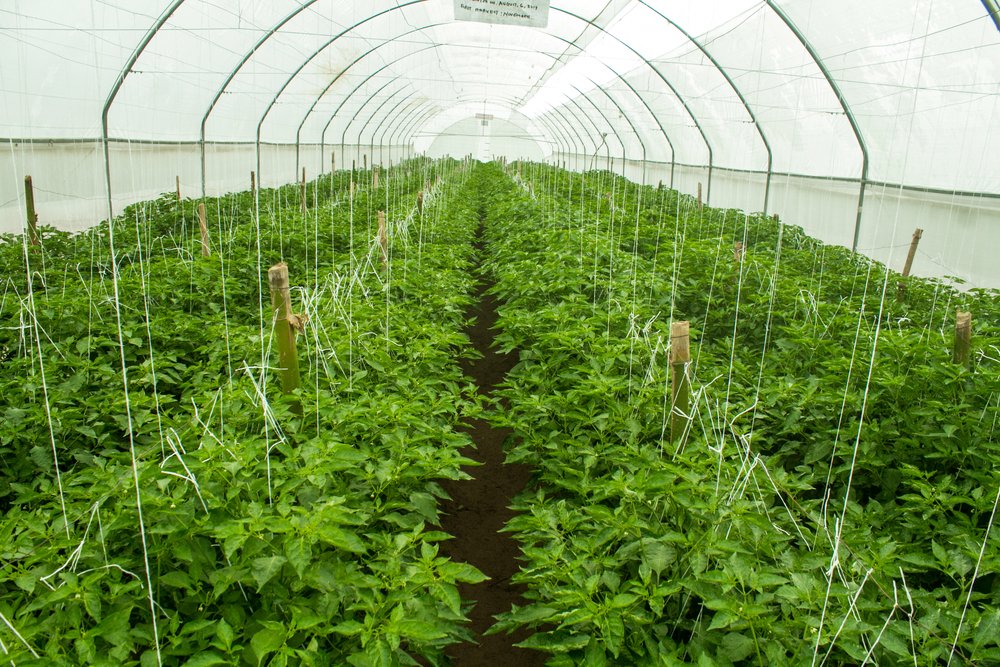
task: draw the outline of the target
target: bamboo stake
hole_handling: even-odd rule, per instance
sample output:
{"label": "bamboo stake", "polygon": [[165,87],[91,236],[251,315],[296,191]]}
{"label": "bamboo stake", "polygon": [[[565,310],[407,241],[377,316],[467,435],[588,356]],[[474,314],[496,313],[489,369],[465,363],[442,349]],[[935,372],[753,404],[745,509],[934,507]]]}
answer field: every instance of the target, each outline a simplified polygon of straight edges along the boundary
{"label": "bamboo stake", "polygon": [[210,253],[208,231],[206,223],[206,211],[204,203],[199,203],[197,209],[199,223],[201,235],[202,257],[209,257]]}
{"label": "bamboo stake", "polygon": [[957,364],[967,365],[970,359],[971,343],[971,312],[957,311],[956,316],[956,321],[955,336],[953,354],[953,362]]}
{"label": "bamboo stake", "polygon": [[304,166],[302,169],[302,176],[300,188],[301,210],[302,215],[305,216],[307,211],[306,181],[306,170]]}
{"label": "bamboo stake", "polygon": [[288,267],[286,263],[282,262],[271,267],[268,273],[273,315],[275,323],[274,335],[277,342],[279,353],[279,365],[281,377],[282,389],[286,394],[299,387],[300,377],[295,342],[295,334],[291,318],[295,317],[291,311]]}
{"label": "bamboo stake", "polygon": [[36,211],[33,190],[32,177],[29,175],[24,178],[26,206],[26,216],[28,236],[30,245],[37,246],[40,244],[37,227],[38,216]]}
{"label": "bamboo stake", "polygon": [[671,441],[680,444],[689,418],[690,408],[690,385],[686,371],[690,357],[689,321],[680,321],[671,323],[671,348],[670,352],[671,380]]}
{"label": "bamboo stake", "polygon": [[[917,227],[913,234],[908,252],[901,275],[904,279],[909,276],[918,246],[919,242],[922,237],[923,230]],[[898,297],[901,301],[904,297],[906,288],[905,281],[901,280],[898,284]]]}
{"label": "bamboo stake", "polygon": [[180,179],[178,174],[176,177],[176,198],[178,203],[180,203],[182,198],[181,195]]}
{"label": "bamboo stake", "polygon": [[388,264],[388,246],[386,222],[385,212],[380,210],[377,215],[378,223],[378,238],[381,251],[381,261],[383,269],[386,269]]}

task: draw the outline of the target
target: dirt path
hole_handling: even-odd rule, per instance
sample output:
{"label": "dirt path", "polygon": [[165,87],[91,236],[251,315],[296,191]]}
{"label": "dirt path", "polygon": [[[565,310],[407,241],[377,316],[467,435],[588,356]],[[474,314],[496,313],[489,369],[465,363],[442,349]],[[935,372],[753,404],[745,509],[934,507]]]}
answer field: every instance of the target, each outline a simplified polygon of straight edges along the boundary
{"label": "dirt path", "polygon": [[[463,599],[476,602],[470,614],[472,632],[478,644],[460,644],[447,651],[457,667],[530,667],[544,665],[544,653],[513,647],[528,634],[509,636],[505,634],[482,636],[494,622],[494,615],[510,610],[512,604],[526,604],[521,597],[523,587],[512,585],[509,578],[518,570],[520,550],[510,534],[498,532],[514,513],[507,507],[530,479],[528,466],[505,464],[502,445],[509,432],[505,429],[494,429],[487,421],[478,419],[467,422],[466,429],[476,445],[462,453],[484,465],[465,468],[474,479],[443,484],[453,501],[444,504],[443,529],[456,537],[442,545],[442,551],[453,559],[470,563],[489,576],[490,580],[477,585],[464,585],[459,589]],[[476,361],[463,363],[463,372],[474,379],[481,394],[488,395],[518,360],[516,353],[501,355],[492,350],[497,301],[485,293],[490,285],[481,283],[477,288],[476,301],[468,314],[476,320],[466,331],[474,346],[484,356]]]}

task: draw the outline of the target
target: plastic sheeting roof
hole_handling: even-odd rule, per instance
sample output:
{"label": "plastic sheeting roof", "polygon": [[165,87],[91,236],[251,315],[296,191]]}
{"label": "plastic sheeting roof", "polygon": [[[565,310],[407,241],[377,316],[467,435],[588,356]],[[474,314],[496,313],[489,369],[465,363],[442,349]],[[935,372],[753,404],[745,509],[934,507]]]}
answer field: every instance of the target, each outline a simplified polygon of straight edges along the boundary
{"label": "plastic sheeting roof", "polygon": [[661,0],[553,0],[545,29],[455,21],[453,0],[379,0],[364,3],[335,0],[13,0],[0,10],[0,136],[16,139],[101,138],[105,104],[108,136],[132,140],[374,144],[412,142],[420,149],[461,120],[483,113],[512,122],[538,143],[544,153],[593,153],[600,145],[633,159],[877,181],[965,192],[1000,193],[1000,21],[995,0],[842,0],[836,3],[801,0],[706,0],[684,3]]}

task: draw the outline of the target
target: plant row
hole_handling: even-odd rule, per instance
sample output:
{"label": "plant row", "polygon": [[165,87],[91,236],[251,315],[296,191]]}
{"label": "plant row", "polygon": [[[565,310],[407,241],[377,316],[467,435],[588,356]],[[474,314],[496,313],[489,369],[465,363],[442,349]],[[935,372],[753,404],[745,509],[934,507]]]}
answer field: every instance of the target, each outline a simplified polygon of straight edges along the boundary
{"label": "plant row", "polygon": [[[979,664],[999,660],[1000,538],[992,528],[997,496],[1000,311],[993,292],[960,292],[938,281],[903,279],[880,264],[821,243],[769,217],[708,208],[672,191],[639,186],[607,173],[574,174],[540,165],[524,165],[509,179],[490,166],[494,205],[487,213],[489,269],[497,281],[502,347],[520,350],[520,363],[510,374],[502,396],[509,408],[498,421],[514,430],[508,458],[535,466],[538,481],[515,505],[520,514],[508,525],[522,544],[525,560],[517,580],[528,586],[531,603],[506,615],[495,629],[535,628],[525,645],[548,651],[551,665],[700,664]],[[684,437],[671,441],[670,323],[690,321],[692,360],[685,370],[694,394]],[[975,352],[971,365],[952,364],[951,338],[955,308],[972,310],[976,323]]]}
{"label": "plant row", "polygon": [[[464,413],[478,410],[455,359],[467,349],[461,329],[470,286],[471,241],[477,222],[458,162],[413,161],[382,172],[378,190],[367,172],[339,172],[310,183],[304,216],[297,186],[206,200],[212,255],[201,258],[195,202],[164,198],[131,207],[112,222],[77,237],[45,229],[41,252],[10,238],[0,248],[7,268],[0,319],[14,324],[0,331],[0,478],[2,557],[0,561],[0,636],[4,653],[18,665],[339,665],[442,664],[444,647],[467,636],[457,583],[482,580],[477,570],[438,555],[438,480],[461,478],[467,436],[454,428]],[[290,265],[293,308],[305,323],[298,340],[303,385],[292,394],[279,393],[266,270],[280,260]],[[378,238],[378,210],[387,213],[386,262]]]}

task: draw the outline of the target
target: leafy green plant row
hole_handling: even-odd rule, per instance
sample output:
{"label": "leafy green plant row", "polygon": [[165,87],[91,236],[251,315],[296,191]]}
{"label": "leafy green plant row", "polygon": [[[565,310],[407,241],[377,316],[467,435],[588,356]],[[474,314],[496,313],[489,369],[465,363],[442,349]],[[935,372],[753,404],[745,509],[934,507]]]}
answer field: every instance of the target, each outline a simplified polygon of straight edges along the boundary
{"label": "leafy green plant row", "polygon": [[[516,503],[520,514],[509,525],[523,545],[526,561],[517,579],[529,586],[531,604],[508,613],[496,630],[526,626],[538,630],[525,644],[552,653],[551,665],[656,664],[910,664],[982,664],[998,660],[1000,538],[990,528],[995,509],[1000,377],[995,350],[1000,312],[990,291],[958,292],[939,282],[908,279],[905,300],[896,301],[896,276],[880,265],[818,242],[773,220],[732,211],[701,210],[676,193],[638,186],[606,173],[576,174],[532,164],[510,180],[489,166],[495,204],[487,214],[489,262],[502,301],[500,344],[521,354],[502,395],[510,408],[500,421],[515,432],[508,459],[534,464],[539,483]],[[669,442],[669,323],[689,319],[692,329],[694,401],[688,437],[681,443]],[[975,312],[977,356],[969,369],[951,364],[949,329],[956,306]]]}
{"label": "leafy green plant row", "polygon": [[[108,224],[77,238],[47,230],[41,254],[24,253],[19,238],[0,245],[8,266],[0,314],[15,326],[3,329],[0,446],[2,450],[0,602],[2,648],[17,665],[340,665],[443,664],[443,647],[467,636],[457,583],[483,579],[476,569],[438,555],[438,480],[460,478],[467,436],[454,429],[462,415],[479,410],[455,360],[468,351],[461,329],[470,286],[471,241],[478,219],[467,203],[466,175],[457,163],[418,161],[384,171],[379,192],[364,183],[350,196],[350,174],[339,173],[316,181],[312,205],[303,218],[294,187],[262,193],[259,217],[246,193],[207,202],[214,255],[201,259],[191,223],[194,202],[175,203],[166,198],[132,207],[113,223],[117,254],[107,254]],[[293,395],[281,395],[273,378],[267,267],[282,259],[291,268],[294,309],[309,316],[299,342],[304,385]],[[381,267],[375,218],[378,209],[387,210],[390,261]],[[432,183],[422,215],[415,210],[416,193]]]}

